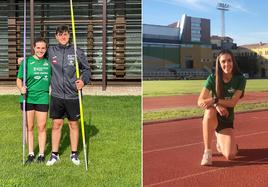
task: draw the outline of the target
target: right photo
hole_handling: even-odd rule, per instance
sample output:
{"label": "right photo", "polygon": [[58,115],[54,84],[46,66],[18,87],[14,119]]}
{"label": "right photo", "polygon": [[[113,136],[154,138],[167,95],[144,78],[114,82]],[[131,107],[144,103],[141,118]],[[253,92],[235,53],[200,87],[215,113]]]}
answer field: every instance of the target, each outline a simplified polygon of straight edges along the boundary
{"label": "right photo", "polygon": [[191,1],[173,0],[169,1],[157,0],[144,0],[143,5],[143,23],[142,27],[143,55],[143,152],[143,187],[159,186],[193,187],[238,186],[251,186],[264,187],[268,186],[267,167],[268,157],[268,104],[268,28],[264,22],[268,17],[265,13],[268,3],[264,1],[257,3],[231,0],[227,1],[209,1],[205,0]]}

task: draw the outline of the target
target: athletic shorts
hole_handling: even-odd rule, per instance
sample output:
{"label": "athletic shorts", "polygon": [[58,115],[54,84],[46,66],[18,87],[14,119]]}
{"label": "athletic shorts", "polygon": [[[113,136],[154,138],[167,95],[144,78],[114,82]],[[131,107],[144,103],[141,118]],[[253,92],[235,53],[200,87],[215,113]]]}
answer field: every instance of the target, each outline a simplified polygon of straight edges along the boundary
{"label": "athletic shorts", "polygon": [[[49,106],[48,104],[38,104],[26,103],[26,111],[34,110],[37,111],[44,112],[48,112]],[[23,103],[20,103],[21,110],[23,110]]]}
{"label": "athletic shorts", "polygon": [[51,96],[50,103],[50,118],[55,119],[64,119],[65,117],[72,121],[76,121],[81,118],[80,117],[79,103],[79,99],[64,99],[58,98]]}
{"label": "athletic shorts", "polygon": [[218,133],[222,130],[228,128],[233,128],[233,121],[227,120],[225,119],[227,118],[220,116],[217,112],[218,125],[216,129],[215,129],[217,133],[218,131]]}

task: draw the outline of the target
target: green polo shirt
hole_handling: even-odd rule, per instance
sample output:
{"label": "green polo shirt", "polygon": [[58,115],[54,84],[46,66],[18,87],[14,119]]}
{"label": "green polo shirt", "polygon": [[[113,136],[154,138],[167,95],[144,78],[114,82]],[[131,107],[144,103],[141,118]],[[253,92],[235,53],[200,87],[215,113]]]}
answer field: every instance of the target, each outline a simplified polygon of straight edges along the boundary
{"label": "green polo shirt", "polygon": [[[26,101],[27,103],[38,104],[48,104],[49,102],[49,89],[51,77],[51,66],[48,60],[47,59],[43,59],[37,60],[32,56],[27,58],[26,59],[26,79],[27,93],[27,97]],[[20,66],[18,72],[17,78],[22,79],[23,79],[23,71],[24,61],[23,61]],[[20,103],[24,102],[23,101],[23,97],[21,95],[20,97]]]}
{"label": "green polo shirt", "polygon": [[[227,83],[226,83],[222,80],[223,91],[224,99],[231,99],[234,94],[236,90],[240,90],[244,92],[246,83],[246,79],[241,75],[233,75],[232,79]],[[206,88],[210,91],[212,92],[212,96],[216,96],[215,75],[211,74],[207,79],[204,86]],[[222,117],[223,121],[228,122],[232,122],[234,119],[234,109],[233,107],[231,108],[227,108],[229,112],[229,114],[228,118],[224,117]]]}

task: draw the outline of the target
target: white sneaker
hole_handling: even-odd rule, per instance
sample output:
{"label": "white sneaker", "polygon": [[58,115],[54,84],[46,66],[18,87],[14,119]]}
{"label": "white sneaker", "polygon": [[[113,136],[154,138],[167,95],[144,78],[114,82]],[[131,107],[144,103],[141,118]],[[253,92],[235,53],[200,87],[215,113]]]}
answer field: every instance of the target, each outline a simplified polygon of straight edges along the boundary
{"label": "white sneaker", "polygon": [[71,154],[70,157],[72,162],[76,165],[80,165],[80,160],[78,159],[78,155],[74,153],[75,154]]}
{"label": "white sneaker", "polygon": [[209,151],[205,151],[202,158],[201,165],[204,166],[212,165],[212,152],[210,149]]}
{"label": "white sneaker", "polygon": [[48,166],[52,166],[53,165],[60,160],[59,155],[56,155],[52,153],[50,158],[47,162],[46,165]]}

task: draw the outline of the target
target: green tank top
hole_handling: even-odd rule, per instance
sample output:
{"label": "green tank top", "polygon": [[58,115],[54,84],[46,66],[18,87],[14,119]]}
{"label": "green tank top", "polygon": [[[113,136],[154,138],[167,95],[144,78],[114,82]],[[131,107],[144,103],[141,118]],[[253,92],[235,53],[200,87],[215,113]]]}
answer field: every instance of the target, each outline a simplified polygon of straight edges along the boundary
{"label": "green tank top", "polygon": [[[26,77],[27,93],[27,97],[26,101],[27,103],[38,104],[48,104],[49,102],[49,89],[51,77],[51,66],[48,60],[44,58],[45,59],[36,60],[33,56],[26,58]],[[20,66],[18,72],[17,78],[22,79],[23,79],[23,67],[24,61],[23,61]],[[23,101],[23,97],[21,95],[20,97],[20,103],[24,102]]]}
{"label": "green tank top", "polygon": [[[225,99],[231,99],[234,94],[236,90],[240,90],[244,92],[246,83],[246,79],[241,75],[234,75],[231,80],[227,83],[226,83],[222,81],[223,89],[223,94]],[[212,96],[216,96],[215,75],[213,74],[211,74],[207,79],[204,85],[205,88],[212,92]],[[222,117],[224,121],[229,122],[233,122],[234,118],[234,109],[233,107],[231,108],[227,108],[229,112],[229,114],[228,118],[224,117]]]}

